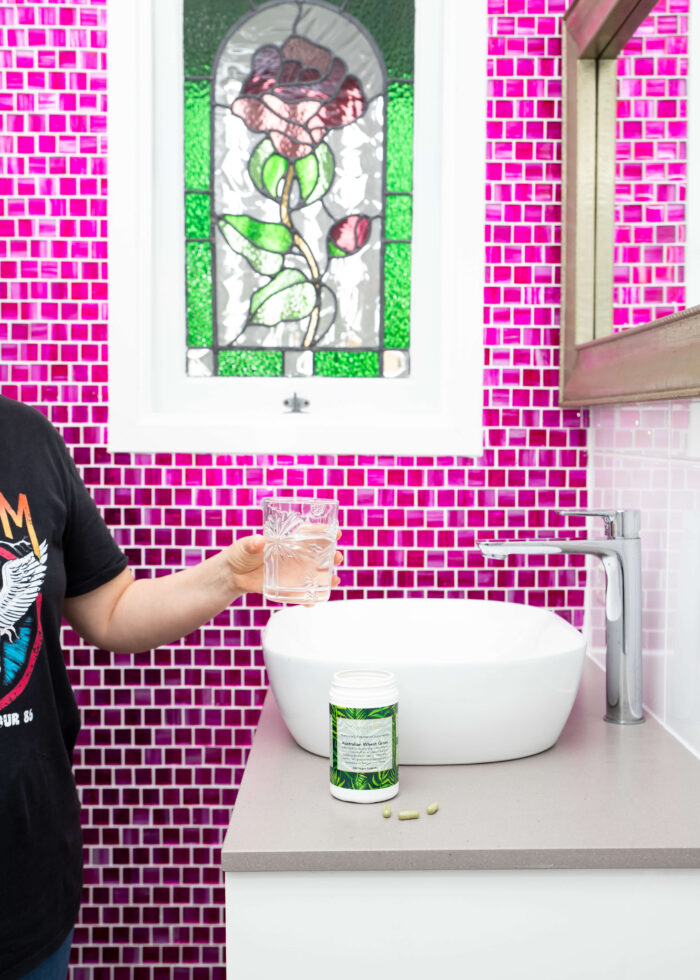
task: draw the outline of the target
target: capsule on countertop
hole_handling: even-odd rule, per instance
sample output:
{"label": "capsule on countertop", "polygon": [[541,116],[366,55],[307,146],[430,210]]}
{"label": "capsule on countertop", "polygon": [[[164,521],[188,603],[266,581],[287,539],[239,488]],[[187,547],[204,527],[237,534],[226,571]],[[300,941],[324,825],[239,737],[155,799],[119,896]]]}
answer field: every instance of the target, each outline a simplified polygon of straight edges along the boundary
{"label": "capsule on countertop", "polygon": [[391,815],[391,806],[387,804],[383,808],[382,813],[384,818],[389,818]]}
{"label": "capsule on countertop", "polygon": [[428,805],[426,809],[426,813],[430,815],[436,813],[439,808],[439,804],[437,802],[433,802]]}
{"label": "capsule on countertop", "polygon": [[405,811],[399,811],[398,816],[398,820],[405,820],[418,819],[420,815],[418,810],[407,810]]}

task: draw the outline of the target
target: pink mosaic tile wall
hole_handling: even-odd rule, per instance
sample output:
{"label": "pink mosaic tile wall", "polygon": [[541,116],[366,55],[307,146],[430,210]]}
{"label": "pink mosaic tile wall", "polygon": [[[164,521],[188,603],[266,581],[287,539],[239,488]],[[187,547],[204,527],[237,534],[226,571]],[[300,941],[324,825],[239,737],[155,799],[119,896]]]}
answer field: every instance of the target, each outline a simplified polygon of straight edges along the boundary
{"label": "pink mosaic tile wall", "polygon": [[[106,190],[108,176],[105,0],[0,0],[0,383],[4,394],[37,406],[61,429],[90,488],[137,574],[160,574],[193,562],[261,524],[260,498],[270,491],[328,492],[339,498],[346,560],[337,597],[413,596],[484,597],[550,606],[581,626],[584,570],[581,559],[553,555],[486,564],[474,544],[484,537],[542,534],[567,525],[556,508],[585,506],[586,430],[582,413],[557,409],[557,352],[560,293],[560,20],[566,0],[489,0],[490,26],[485,318],[484,453],[480,459],[346,456],[250,457],[109,454],[105,447],[107,412],[108,276]],[[66,653],[84,721],[75,768],[84,807],[86,873],[84,902],[73,954],[75,980],[200,980],[224,977],[224,914],[219,852],[267,687],[259,637],[269,613],[260,598],[238,604],[182,643],[130,658],[92,649],[66,629]]]}
{"label": "pink mosaic tile wall", "polygon": [[689,0],[658,0],[652,14],[643,22],[618,59],[618,81],[615,208],[615,258],[613,300],[613,319],[616,330],[647,323],[685,308],[685,278],[684,263],[687,142],[686,95]]}

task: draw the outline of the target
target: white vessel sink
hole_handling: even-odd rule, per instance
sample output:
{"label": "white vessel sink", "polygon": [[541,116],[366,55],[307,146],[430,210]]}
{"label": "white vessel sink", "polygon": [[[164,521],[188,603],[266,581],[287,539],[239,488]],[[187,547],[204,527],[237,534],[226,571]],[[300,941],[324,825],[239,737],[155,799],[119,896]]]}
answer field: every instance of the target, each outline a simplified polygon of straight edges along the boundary
{"label": "white vessel sink", "polygon": [[303,749],[327,757],[329,753],[328,692],[332,675],[336,670],[370,666],[393,670],[399,690],[399,763],[404,764],[453,764],[490,762],[522,757],[544,751],[556,742],[571,710],[578,689],[585,652],[585,640],[577,630],[552,612],[518,604],[476,600],[424,599],[380,599],[329,602],[312,607],[289,607],[273,613],[263,634],[263,651],[271,687],[290,733]]}

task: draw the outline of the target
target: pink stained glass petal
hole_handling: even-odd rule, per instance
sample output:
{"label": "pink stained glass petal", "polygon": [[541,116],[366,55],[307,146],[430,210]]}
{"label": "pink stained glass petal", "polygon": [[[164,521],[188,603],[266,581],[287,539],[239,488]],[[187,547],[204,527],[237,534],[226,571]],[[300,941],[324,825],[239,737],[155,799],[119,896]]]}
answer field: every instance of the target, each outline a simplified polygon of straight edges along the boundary
{"label": "pink stained glass petal", "polygon": [[279,84],[284,85],[296,82],[298,79],[303,67],[299,61],[293,60],[285,60],[282,64],[279,74],[278,80]]}
{"label": "pink stained glass petal", "polygon": [[277,48],[272,45],[266,45],[258,50],[254,55],[251,73],[243,85],[242,94],[256,94],[270,88],[274,84],[281,66],[281,57]]}
{"label": "pink stained glass petal", "polygon": [[318,117],[324,125],[330,128],[337,128],[349,124],[362,116],[365,108],[365,101],[360,82],[353,76],[347,76],[343,82],[337,97],[320,108],[318,112]]}
{"label": "pink stained glass petal", "polygon": [[[311,136],[306,128],[291,121],[275,112],[264,102],[256,98],[242,97],[235,100],[232,106],[232,112],[240,117],[252,131],[268,132],[276,148],[284,156],[288,159],[297,159],[311,152],[312,144]],[[295,147],[290,155],[282,150],[276,141],[276,136],[283,137],[289,141],[288,146],[290,150]],[[288,105],[270,96],[265,97],[271,99],[284,110]],[[300,105],[296,105],[293,109],[299,109]]]}
{"label": "pink stained glass petal", "polygon": [[318,107],[318,102],[313,100],[307,100],[292,102],[288,102],[278,97],[277,93],[265,93],[261,101],[280,119],[295,124],[304,125],[316,114]]}
{"label": "pink stained glass petal", "polygon": [[299,36],[293,35],[283,45],[282,52],[285,58],[300,61],[304,66],[315,68],[323,75],[327,73],[332,60],[331,52],[326,48],[315,44]]}
{"label": "pink stained glass petal", "polygon": [[265,120],[267,111],[262,103],[256,98],[245,96],[241,96],[234,101],[231,108],[232,113],[240,117],[252,131],[261,131],[265,129],[264,120]]}
{"label": "pink stained glass petal", "polygon": [[270,133],[270,138],[277,152],[286,159],[292,161],[301,159],[309,155],[313,150],[313,145],[303,142],[299,142],[295,140],[287,133],[272,130]]}
{"label": "pink stained glass petal", "polygon": [[263,76],[276,76],[279,70],[282,59],[279,51],[277,47],[273,45],[265,45],[257,50],[253,58],[252,67],[252,74]]}
{"label": "pink stained glass petal", "polygon": [[276,81],[274,77],[260,76],[251,76],[244,84],[241,90],[242,97],[248,95],[253,96],[258,95],[274,88]]}
{"label": "pink stained glass petal", "polygon": [[363,247],[369,237],[370,227],[371,227],[369,218],[365,216],[360,216],[357,223],[355,232],[356,238],[356,248],[358,249]]}
{"label": "pink stained glass petal", "polygon": [[330,235],[337,247],[348,253],[354,251],[355,247],[355,226],[356,216],[350,216],[337,223],[331,231]]}
{"label": "pink stained glass petal", "polygon": [[313,82],[321,80],[321,75],[316,68],[304,68],[299,75],[299,82]]}
{"label": "pink stained glass petal", "polygon": [[319,93],[324,99],[333,98],[337,93],[346,74],[346,65],[344,61],[338,58],[334,58],[329,71],[323,81],[316,85],[314,91]]}
{"label": "pink stained glass petal", "polygon": [[369,231],[369,221],[367,217],[358,215],[351,215],[341,220],[331,229],[330,236],[336,246],[349,254],[355,252],[365,244]]}
{"label": "pink stained glass petal", "polygon": [[[320,103],[325,103],[334,98],[337,94],[345,76],[346,66],[340,59],[334,59],[333,65],[329,74],[325,79],[320,79],[315,69],[305,69],[300,75],[298,81],[291,84],[275,85],[275,94],[286,101],[291,102],[302,99],[312,99]],[[314,76],[307,80],[301,77],[307,75]]]}

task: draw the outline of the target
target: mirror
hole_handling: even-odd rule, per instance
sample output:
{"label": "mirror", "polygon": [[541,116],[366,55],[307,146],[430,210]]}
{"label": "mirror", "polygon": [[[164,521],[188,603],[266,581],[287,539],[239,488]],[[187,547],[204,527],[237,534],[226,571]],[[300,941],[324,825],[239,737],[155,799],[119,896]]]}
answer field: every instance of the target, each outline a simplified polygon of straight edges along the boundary
{"label": "mirror", "polygon": [[687,151],[688,13],[688,1],[660,0],[624,46],[617,59],[616,139],[615,144],[614,230],[611,333],[626,330],[672,315],[700,302],[700,280],[684,273],[691,267],[685,260],[688,227],[686,212],[688,184]]}
{"label": "mirror", "polygon": [[[665,174],[651,161],[638,158],[640,141],[647,142],[643,122],[651,134],[681,133],[679,106],[664,105],[664,110],[679,116],[675,128],[649,106],[649,92],[657,102],[662,87],[684,102],[682,60],[635,59],[645,45],[657,55],[662,43],[672,52],[675,45],[654,32],[687,34],[687,24],[661,14],[645,24],[657,0],[574,0],[563,21],[564,92],[563,99],[563,292],[560,363],[560,405],[569,406],[687,397],[700,395],[700,307],[687,307],[682,281],[684,260],[680,250],[683,227],[678,220],[684,206],[679,166],[669,180],[670,157],[682,155],[685,149],[657,136],[658,148],[667,156]],[[622,96],[638,105],[617,105],[618,87]],[[693,245],[691,239],[684,261],[691,268]],[[619,218],[616,255],[616,209]],[[675,242],[658,241],[668,234]],[[617,142],[618,114],[621,139]],[[677,231],[668,231],[674,219]]]}

